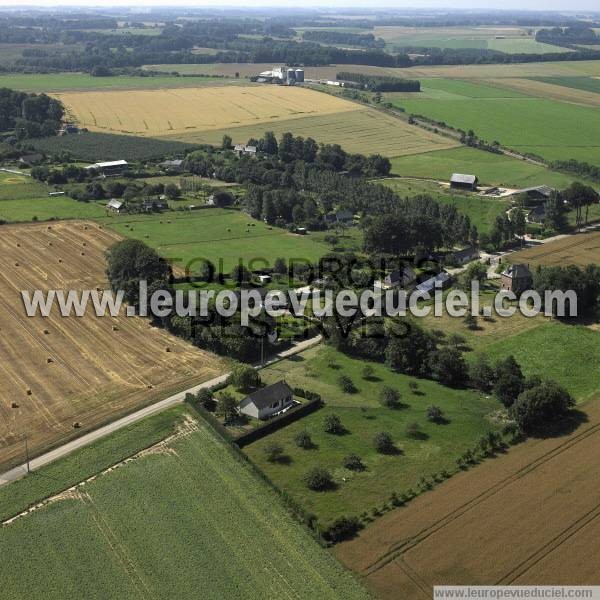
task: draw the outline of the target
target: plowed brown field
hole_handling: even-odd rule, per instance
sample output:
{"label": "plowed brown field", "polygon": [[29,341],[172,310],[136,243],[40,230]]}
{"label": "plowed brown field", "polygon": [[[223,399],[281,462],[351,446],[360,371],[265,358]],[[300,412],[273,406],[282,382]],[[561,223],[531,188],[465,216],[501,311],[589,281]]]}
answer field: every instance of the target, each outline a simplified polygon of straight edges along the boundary
{"label": "plowed brown field", "polygon": [[[20,290],[77,289],[106,288],[104,250],[119,239],[118,235],[94,223],[72,222],[3,226],[0,240],[0,466],[24,459],[24,433],[28,438],[30,450],[39,451],[134,408],[169,395],[215,376],[224,368],[222,360],[151,326],[147,320],[135,317],[98,317],[88,311],[84,317],[61,317],[56,308],[48,318],[27,316],[21,298]],[[80,428],[73,428],[75,421],[81,424]]]}
{"label": "plowed brown field", "polygon": [[572,434],[545,440],[532,440],[511,449],[506,455],[490,460],[445,482],[433,491],[425,494],[405,508],[392,511],[366,529],[357,539],[337,546],[334,552],[342,562],[363,576],[371,589],[382,598],[431,598],[433,585],[475,585],[598,584],[600,573],[597,560],[600,550],[600,399],[596,399],[583,410],[587,418]]}

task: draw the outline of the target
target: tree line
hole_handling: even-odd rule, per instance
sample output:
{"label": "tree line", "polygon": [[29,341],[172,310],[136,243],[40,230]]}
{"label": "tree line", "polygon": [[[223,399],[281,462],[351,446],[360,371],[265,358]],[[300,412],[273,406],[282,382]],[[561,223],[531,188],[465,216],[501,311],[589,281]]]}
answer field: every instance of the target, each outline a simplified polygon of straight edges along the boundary
{"label": "tree line", "polygon": [[6,88],[0,88],[0,131],[13,133],[15,140],[44,137],[55,135],[60,127],[64,111],[62,104],[57,100],[50,97],[45,94],[36,94],[17,91]]}
{"label": "tree line", "polygon": [[382,76],[368,75],[352,72],[343,71],[336,74],[336,79],[338,80],[354,82],[358,83],[363,88],[373,92],[420,92],[420,81],[416,80],[412,80],[389,76]]}

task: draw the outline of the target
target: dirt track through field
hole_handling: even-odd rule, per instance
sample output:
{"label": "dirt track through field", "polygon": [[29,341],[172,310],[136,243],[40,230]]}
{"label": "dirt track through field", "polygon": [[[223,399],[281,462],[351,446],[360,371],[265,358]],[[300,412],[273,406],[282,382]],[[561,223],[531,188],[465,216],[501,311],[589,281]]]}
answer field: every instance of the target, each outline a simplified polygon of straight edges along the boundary
{"label": "dirt track through field", "polygon": [[0,465],[23,459],[24,447],[23,435],[27,434],[30,451],[40,451],[125,412],[216,376],[224,368],[221,360],[151,326],[148,320],[123,316],[98,318],[88,311],[84,317],[61,317],[55,308],[49,317],[27,317],[20,295],[21,290],[77,289],[106,289],[106,279],[103,252],[120,237],[96,224],[80,222],[59,223],[4,226],[0,240],[0,411]]}
{"label": "dirt track through field", "polygon": [[383,598],[430,598],[433,585],[562,584],[593,584],[598,582],[598,569],[592,557],[599,554],[586,548],[599,550],[600,518],[600,398],[586,405],[587,421],[568,436],[543,440],[533,440],[511,449],[507,455],[492,459],[447,481],[432,492],[424,494],[406,508],[393,511],[370,526],[355,540],[336,547],[335,553],[345,564],[362,575],[376,594]]}

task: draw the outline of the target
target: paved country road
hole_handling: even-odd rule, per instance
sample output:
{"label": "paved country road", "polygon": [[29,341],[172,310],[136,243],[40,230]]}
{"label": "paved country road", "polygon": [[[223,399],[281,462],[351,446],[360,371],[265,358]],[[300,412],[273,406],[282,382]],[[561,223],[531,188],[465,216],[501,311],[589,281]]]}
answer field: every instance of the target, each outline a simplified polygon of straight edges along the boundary
{"label": "paved country road", "polygon": [[[197,393],[200,389],[212,387],[225,382],[230,373],[226,373],[157,402],[119,419],[107,425],[81,436],[55,449],[30,460],[29,466],[31,471],[36,470],[83,447],[116,431],[183,402],[187,393]],[[267,366],[282,359],[300,352],[321,342],[322,338],[320,335],[298,343],[268,360],[263,366]],[[0,486],[21,478],[27,474],[27,465],[24,463],[0,475]]]}

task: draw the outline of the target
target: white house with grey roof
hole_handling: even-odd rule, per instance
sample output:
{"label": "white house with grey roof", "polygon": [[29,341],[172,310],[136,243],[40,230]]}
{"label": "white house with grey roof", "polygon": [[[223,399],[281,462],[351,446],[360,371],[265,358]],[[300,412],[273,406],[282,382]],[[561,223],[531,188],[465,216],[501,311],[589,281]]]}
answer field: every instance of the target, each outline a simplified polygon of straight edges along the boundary
{"label": "white house with grey roof", "polygon": [[253,418],[264,420],[276,414],[293,405],[294,403],[292,390],[285,381],[281,380],[273,384],[260,389],[243,399],[239,405],[239,412]]}

